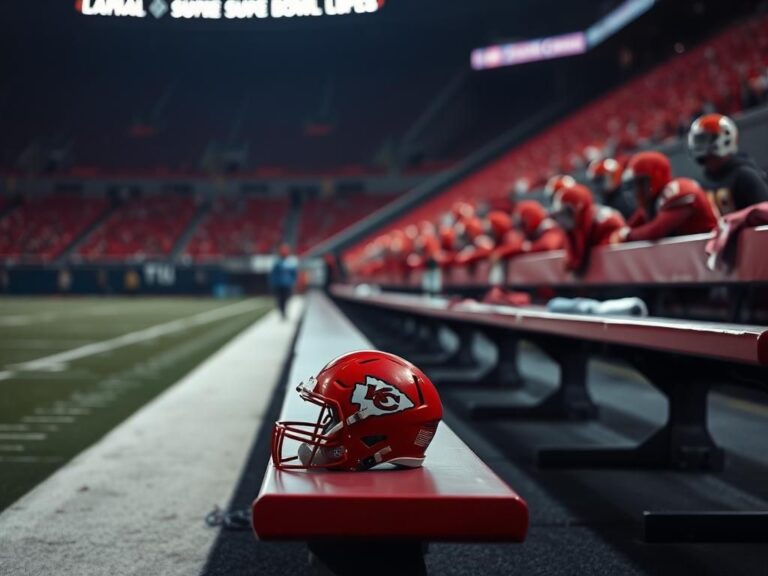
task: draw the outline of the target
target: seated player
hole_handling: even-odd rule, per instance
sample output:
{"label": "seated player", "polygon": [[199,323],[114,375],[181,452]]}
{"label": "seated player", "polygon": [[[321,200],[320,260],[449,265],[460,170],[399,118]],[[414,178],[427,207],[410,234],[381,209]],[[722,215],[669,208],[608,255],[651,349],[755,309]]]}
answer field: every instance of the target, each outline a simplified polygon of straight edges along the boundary
{"label": "seated player", "polygon": [[611,242],[626,242],[646,240],[656,240],[661,238],[709,232],[717,226],[717,218],[705,193],[694,180],[683,178],[673,179],[670,161],[663,153],[650,151],[635,154],[630,160],[624,173],[624,182],[634,190],[639,208],[628,222],[629,226],[617,231]]}
{"label": "seated player", "polygon": [[374,276],[382,273],[385,267],[385,261],[391,239],[389,235],[383,235],[378,237],[367,245],[364,251],[363,260],[359,268],[359,272],[362,276],[367,277]]}
{"label": "seated player", "polygon": [[619,230],[626,226],[625,221],[621,214],[612,208],[596,205],[589,189],[581,184],[574,184],[559,191],[553,199],[552,218],[565,230],[567,259],[566,260],[566,269],[578,272],[584,271],[588,265],[590,253],[594,247],[609,244],[612,236]]}
{"label": "seated player", "polygon": [[445,224],[439,227],[438,232],[438,238],[442,256],[441,267],[449,266],[453,261],[458,250],[458,245],[457,234],[454,226]]}
{"label": "seated player", "polygon": [[387,273],[401,279],[406,276],[408,272],[407,259],[411,253],[413,248],[413,230],[404,231],[400,230],[396,230],[391,235],[392,239],[389,246],[386,268]]}
{"label": "seated player", "polygon": [[505,235],[501,245],[495,250],[493,256],[494,260],[508,259],[523,253],[541,252],[562,249],[565,245],[565,237],[563,231],[549,216],[545,208],[539,203],[533,200],[522,200],[517,205],[513,218],[516,228]]}
{"label": "seated player", "polygon": [[459,223],[456,229],[462,247],[456,254],[453,263],[460,266],[473,264],[481,259],[490,255],[494,248],[494,243],[490,236],[488,235],[481,219],[477,217],[471,217]]}
{"label": "seated player", "polygon": [[468,220],[465,224],[465,232],[468,236],[469,243],[458,253],[455,260],[457,264],[473,264],[490,257],[494,251],[503,241],[505,236],[512,228],[512,220],[509,215],[501,211],[496,210],[491,212],[482,220],[475,218]]}
{"label": "seated player", "polygon": [[571,176],[567,175],[558,175],[550,177],[544,188],[545,197],[548,202],[551,202],[555,194],[565,187],[576,183],[575,179]]}
{"label": "seated player", "polygon": [[634,203],[625,192],[622,182],[623,169],[620,163],[611,157],[591,162],[587,171],[587,175],[593,190],[602,200],[603,204],[619,212],[623,218],[630,218],[635,210]]}
{"label": "seated player", "polygon": [[739,138],[737,125],[729,117],[718,114],[707,114],[697,119],[691,126],[688,137],[689,150],[696,161],[703,166],[705,178],[704,187],[711,192],[712,198],[721,215],[725,215],[758,203],[768,201],[768,177],[747,154],[739,153]]}
{"label": "seated player", "polygon": [[443,266],[447,256],[441,244],[437,229],[434,224],[428,221],[422,221],[419,225],[419,234],[414,242],[413,251],[407,256],[407,265],[410,270],[421,270],[429,268],[433,265]]}

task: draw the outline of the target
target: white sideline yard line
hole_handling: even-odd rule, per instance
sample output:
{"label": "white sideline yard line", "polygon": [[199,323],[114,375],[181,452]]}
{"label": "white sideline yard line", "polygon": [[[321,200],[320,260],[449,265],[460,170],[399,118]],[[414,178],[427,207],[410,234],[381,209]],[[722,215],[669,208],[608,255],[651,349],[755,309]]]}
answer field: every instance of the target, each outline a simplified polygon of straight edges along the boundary
{"label": "white sideline yard line", "polygon": [[82,309],[62,311],[52,311],[28,314],[14,314],[4,315],[0,314],[0,327],[7,327],[26,326],[37,323],[42,323],[54,321],[69,317],[78,317],[84,315],[94,315],[98,316],[113,315],[117,315],[122,313],[119,309],[119,305],[108,304],[98,306],[94,306]]}
{"label": "white sideline yard line", "polygon": [[[141,575],[186,576],[200,574],[220,531],[205,527],[204,517],[216,505],[227,507],[279,378],[304,303],[296,297],[289,308],[289,321],[282,322],[277,311],[270,312],[200,364],[194,370],[0,514],[0,574],[23,574],[27,576],[137,576]],[[32,465],[48,463],[45,457],[10,452],[0,455],[0,463]]]}
{"label": "white sideline yard line", "polygon": [[71,416],[51,415],[39,415],[35,416],[29,416],[23,417],[21,421],[28,424],[70,424],[75,422],[75,418]]}
{"label": "white sideline yard line", "polygon": [[48,436],[44,433],[0,433],[0,441],[44,441]]}
{"label": "white sideline yard line", "polygon": [[213,322],[261,307],[259,301],[247,300],[233,304],[153,326],[106,340],[89,344],[67,351],[47,356],[37,359],[5,367],[5,371],[0,372],[0,380],[5,380],[13,377],[20,371],[41,371],[54,370],[69,362],[111,351],[123,347],[157,338],[184,330],[188,328]]}

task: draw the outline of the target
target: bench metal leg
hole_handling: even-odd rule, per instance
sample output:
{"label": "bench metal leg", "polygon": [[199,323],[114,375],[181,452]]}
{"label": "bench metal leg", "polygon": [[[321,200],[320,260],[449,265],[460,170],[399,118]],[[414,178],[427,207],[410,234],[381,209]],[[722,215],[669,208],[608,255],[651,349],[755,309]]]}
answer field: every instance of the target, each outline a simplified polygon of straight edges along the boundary
{"label": "bench metal leg", "polygon": [[710,542],[729,543],[768,543],[768,512],[644,512],[644,540],[650,543]]}
{"label": "bench metal leg", "polygon": [[424,557],[428,545],[419,541],[361,540],[349,539],[341,541],[318,541],[308,542],[309,561],[318,576],[393,576],[426,576],[427,572]]}
{"label": "bench metal leg", "polygon": [[574,343],[569,349],[558,346],[549,346],[544,349],[560,366],[560,381],[557,390],[537,404],[527,406],[519,403],[495,403],[491,404],[479,403],[472,404],[469,409],[472,416],[477,419],[500,418],[514,418],[568,420],[579,420],[596,418],[598,414],[598,407],[592,400],[587,385],[587,373],[588,355]]}
{"label": "bench metal leg", "polygon": [[564,449],[546,449],[538,452],[538,462],[541,467],[552,468],[578,467],[613,468],[639,467],[644,468],[665,468],[696,471],[721,471],[724,463],[724,452],[716,445],[707,428],[707,399],[709,384],[692,382],[672,367],[663,366],[669,373],[662,373],[662,368],[644,364],[640,369],[668,399],[669,405],[668,419],[664,426],[639,445],[628,448]]}
{"label": "bench metal leg", "polygon": [[506,389],[518,389],[523,387],[523,380],[518,369],[518,356],[519,340],[502,333],[497,335],[490,334],[497,348],[497,360],[493,368],[486,373],[477,383],[477,385],[495,387]]}
{"label": "bench metal leg", "polygon": [[[477,362],[474,356],[473,351],[474,338],[475,334],[473,330],[462,327],[458,327],[453,330],[459,339],[458,346],[454,352],[449,354],[426,356],[418,358],[419,362],[413,361],[419,366],[425,368],[453,369],[472,368],[477,366]],[[435,338],[438,337],[436,333]]]}

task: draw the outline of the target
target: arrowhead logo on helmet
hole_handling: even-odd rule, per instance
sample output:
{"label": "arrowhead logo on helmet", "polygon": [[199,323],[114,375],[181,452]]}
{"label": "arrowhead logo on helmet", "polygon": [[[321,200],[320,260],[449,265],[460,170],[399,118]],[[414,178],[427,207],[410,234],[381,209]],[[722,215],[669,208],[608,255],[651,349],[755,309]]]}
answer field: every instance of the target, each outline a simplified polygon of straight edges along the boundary
{"label": "arrowhead logo on helmet", "polygon": [[392,414],[413,408],[414,404],[409,398],[395,387],[384,381],[368,375],[365,383],[356,383],[352,395],[351,403],[358,405],[360,417],[366,417]]}
{"label": "arrowhead logo on helmet", "polygon": [[276,468],[284,470],[332,469],[353,471],[365,471],[384,463],[403,468],[422,467],[429,445],[442,418],[442,405],[436,387],[421,370],[403,358],[377,350],[363,350],[345,354],[331,361],[306,383],[296,387],[300,398],[315,407],[317,417],[298,420],[279,420],[274,425],[272,439],[272,461]]}

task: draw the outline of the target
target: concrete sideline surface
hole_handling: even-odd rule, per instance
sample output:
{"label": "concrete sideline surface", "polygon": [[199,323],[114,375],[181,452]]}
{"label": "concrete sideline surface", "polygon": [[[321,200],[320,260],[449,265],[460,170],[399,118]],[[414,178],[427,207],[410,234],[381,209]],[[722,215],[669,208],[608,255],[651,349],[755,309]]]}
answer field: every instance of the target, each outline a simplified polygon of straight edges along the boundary
{"label": "concrete sideline surface", "polygon": [[0,515],[0,575],[29,576],[47,575],[114,576],[155,574],[188,576],[200,573],[219,531],[205,526],[203,517],[216,505],[226,507],[276,385],[303,310],[302,298],[292,299],[288,321],[282,322],[274,310],[227,344],[181,380]]}

